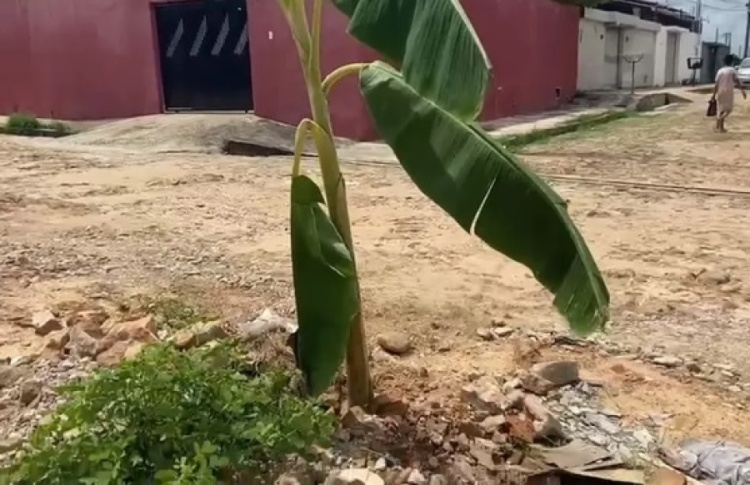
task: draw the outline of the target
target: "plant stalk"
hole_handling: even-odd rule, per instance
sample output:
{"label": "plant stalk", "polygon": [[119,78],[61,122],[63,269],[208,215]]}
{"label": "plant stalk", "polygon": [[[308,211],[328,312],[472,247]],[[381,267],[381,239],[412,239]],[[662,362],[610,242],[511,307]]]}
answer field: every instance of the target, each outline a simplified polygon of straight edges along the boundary
{"label": "plant stalk", "polygon": [[[320,60],[323,0],[314,0],[311,45],[307,55],[300,49],[303,71],[306,83],[313,119],[330,139],[330,150],[321,150],[321,144],[317,144],[318,148],[320,165],[330,218],[340,234],[354,261],[354,249],[344,179],[341,173],[332,130],[328,102],[324,90],[320,64]],[[364,329],[360,295],[360,305],[352,323],[347,351],[347,376],[349,405],[366,408],[370,405],[373,395],[367,347]],[[298,16],[306,16],[304,5],[305,1],[300,1],[293,14],[298,25],[307,22]],[[358,290],[359,295],[359,284],[357,280]]]}

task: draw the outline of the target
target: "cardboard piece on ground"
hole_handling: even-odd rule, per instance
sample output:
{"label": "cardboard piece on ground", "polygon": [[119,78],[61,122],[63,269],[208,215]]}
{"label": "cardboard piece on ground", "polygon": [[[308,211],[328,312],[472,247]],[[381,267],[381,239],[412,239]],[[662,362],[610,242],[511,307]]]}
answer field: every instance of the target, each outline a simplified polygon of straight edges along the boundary
{"label": "cardboard piece on ground", "polygon": [[535,447],[541,454],[545,462],[562,469],[577,469],[604,460],[613,458],[611,453],[604,449],[587,443],[581,440],[576,439],[563,446],[554,448]]}
{"label": "cardboard piece on ground", "polygon": [[658,469],[650,476],[648,481],[649,485],[686,485],[687,481],[687,477],[680,472],[670,468],[662,468],[664,467]]}
{"label": "cardboard piece on ground", "polygon": [[645,481],[645,477],[643,471],[620,468],[614,469],[591,471],[582,471],[572,470],[552,469],[542,472],[529,475],[525,481],[525,485],[644,485]]}

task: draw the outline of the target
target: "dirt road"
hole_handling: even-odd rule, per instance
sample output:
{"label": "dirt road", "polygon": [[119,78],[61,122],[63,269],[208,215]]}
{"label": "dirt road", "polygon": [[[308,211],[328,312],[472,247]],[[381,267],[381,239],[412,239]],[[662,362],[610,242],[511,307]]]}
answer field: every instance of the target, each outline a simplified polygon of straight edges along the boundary
{"label": "dirt road", "polygon": [[[645,358],[614,357],[611,343],[598,350],[545,349],[547,355],[574,353],[591,375],[611,382],[613,405],[636,420],[656,411],[673,415],[672,436],[723,435],[749,443],[750,421],[742,403],[750,390],[750,363],[744,353],[750,337],[750,228],[747,224],[750,194],[750,106],[743,105],[729,123],[731,134],[712,134],[700,103],[667,114],[621,120],[587,134],[574,133],[527,149],[522,158],[542,174],[737,190],[710,196],[667,187],[645,188],[619,183],[552,181],[556,189],[570,201],[570,208],[604,272],[612,293],[613,323],[606,338]],[[292,309],[287,219],[290,160],[286,158],[241,158],[194,152],[195,143],[171,138],[162,154],[141,144],[116,144],[117,130],[109,130],[112,143],[83,144],[72,139],[53,141],[0,136],[0,358],[31,352],[37,341],[31,330],[13,323],[55,302],[97,298],[115,301],[127,295],[172,292],[211,306],[229,319],[251,317],[266,306],[288,315]],[[406,331],[415,339],[417,351],[400,364],[429,369],[434,386],[449,389],[472,371],[502,373],[515,367],[512,339],[504,343],[480,341],[475,331],[497,318],[522,329],[563,328],[547,294],[522,267],[499,256],[468,235],[419,193],[397,165],[349,162],[345,167],[362,280],[369,338],[389,328]],[[643,362],[653,355],[673,355],[695,364],[705,379],[690,378],[683,372],[666,372]],[[708,375],[714,364],[730,364],[723,376]],[[344,158],[360,159],[355,148],[348,148]],[[153,131],[173,135],[176,130]]]}

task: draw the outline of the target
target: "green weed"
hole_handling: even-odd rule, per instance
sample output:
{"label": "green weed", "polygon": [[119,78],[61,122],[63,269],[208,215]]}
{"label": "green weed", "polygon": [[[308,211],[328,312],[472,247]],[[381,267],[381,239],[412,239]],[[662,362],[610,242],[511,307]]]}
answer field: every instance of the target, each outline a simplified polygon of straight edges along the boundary
{"label": "green weed", "polygon": [[140,484],[203,485],[235,482],[238,476],[264,476],[292,454],[307,456],[313,445],[325,445],[334,430],[334,418],[313,403],[292,394],[288,375],[271,372],[252,379],[242,373],[244,363],[237,349],[226,344],[215,348],[180,352],[167,345],[150,346],[138,357],[112,370],[100,371],[92,378],[62,389],[66,401],[56,412],[50,422],[38,428],[21,456],[9,471],[12,483],[62,485],[76,483],[98,485]]}

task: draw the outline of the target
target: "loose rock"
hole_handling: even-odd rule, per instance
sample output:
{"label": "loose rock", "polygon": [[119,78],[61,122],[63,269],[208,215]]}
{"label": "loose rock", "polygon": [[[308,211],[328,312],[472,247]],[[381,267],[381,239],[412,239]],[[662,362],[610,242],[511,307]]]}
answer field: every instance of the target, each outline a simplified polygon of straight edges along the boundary
{"label": "loose rock", "polygon": [[384,480],[374,472],[368,469],[363,468],[361,469],[352,469],[333,472],[328,478],[325,483],[325,485],[385,485]]}
{"label": "loose rock", "polygon": [[38,397],[42,390],[43,384],[41,381],[35,380],[31,380],[23,383],[20,388],[19,399],[22,405],[26,406],[30,404]]}
{"label": "loose rock", "polygon": [[546,440],[563,439],[566,437],[561,425],[557,418],[548,410],[537,396],[527,395],[524,399],[524,407],[534,419],[535,440]]}
{"label": "loose rock", "polygon": [[688,482],[686,476],[675,470],[667,468],[658,468],[649,479],[649,485],[684,485]]}
{"label": "loose rock", "polygon": [[91,336],[95,338],[102,338],[105,333],[102,329],[102,326],[109,318],[108,314],[102,309],[79,312],[70,317],[67,321],[68,327],[76,327],[84,331]]}
{"label": "loose rock", "polygon": [[410,351],[412,347],[411,342],[407,334],[400,332],[390,332],[381,334],[377,338],[377,342],[380,347],[387,352],[396,355],[403,355]]}
{"label": "loose rock", "polygon": [[68,329],[58,330],[47,335],[45,342],[43,345],[43,350],[49,350],[47,351],[58,352],[63,350],[70,340],[69,331]]}
{"label": "loose rock", "polygon": [[504,338],[509,336],[514,333],[515,329],[511,327],[496,327],[491,329],[492,334],[497,338]]}
{"label": "loose rock", "polygon": [[282,331],[290,334],[296,332],[298,325],[292,320],[281,316],[266,307],[258,317],[251,321],[243,323],[238,326],[238,331],[241,339],[247,341],[251,341],[270,333],[278,331]]}
{"label": "loose rock", "polygon": [[500,389],[495,379],[485,376],[480,378],[473,383],[467,385],[462,388],[462,399],[473,407],[478,410],[487,412],[491,414],[498,414],[502,412],[507,405],[507,399]]}
{"label": "loose rock", "polygon": [[555,387],[553,383],[544,378],[533,373],[531,373],[524,376],[521,381],[524,389],[538,395],[543,396],[550,392]]}
{"label": "loose rock", "polygon": [[383,422],[375,416],[368,415],[362,408],[356,406],[350,408],[342,418],[341,421],[342,426],[354,436],[363,436],[369,433],[382,434],[385,432],[385,427]]}
{"label": "loose rock", "polygon": [[664,355],[666,356],[659,356],[655,357],[652,361],[654,364],[670,368],[676,367],[682,364],[682,359],[674,356]]}
{"label": "loose rock", "polygon": [[81,357],[93,357],[96,355],[98,347],[98,341],[88,333],[81,327],[75,326],[70,329],[69,334],[69,345],[72,351],[77,355]]}
{"label": "loose rock", "polygon": [[35,329],[35,333],[41,336],[45,336],[55,331],[63,329],[63,325],[55,315],[48,310],[35,313],[32,317],[32,325]]}
{"label": "loose rock", "polygon": [[413,469],[409,474],[406,480],[408,484],[413,485],[427,485],[427,480],[421,472],[417,469]]}
{"label": "loose rock", "polygon": [[445,476],[439,474],[435,474],[431,476],[429,481],[429,485],[448,485],[449,482]]}
{"label": "loose rock", "polygon": [[486,418],[481,422],[480,426],[487,435],[491,434],[500,429],[506,422],[505,416],[501,415],[497,415],[495,416],[490,416]]}
{"label": "loose rock", "polygon": [[6,453],[20,449],[23,444],[23,440],[19,437],[14,438],[13,436],[8,438],[2,439],[0,441],[0,454]]}
{"label": "loose rock", "polygon": [[[113,347],[118,342],[124,343],[131,342],[154,342],[158,341],[156,334],[157,330],[155,321],[152,316],[148,316],[135,320],[118,323],[108,326],[103,327],[107,332],[106,336],[99,342],[97,353],[101,353],[106,351]],[[118,352],[113,352],[121,357],[129,345],[118,345]]]}
{"label": "loose rock", "polygon": [[409,410],[409,406],[401,397],[394,394],[382,393],[375,396],[374,403],[375,412],[380,416],[405,416]]}
{"label": "loose rock", "polygon": [[475,476],[472,468],[470,464],[466,458],[460,455],[455,458],[451,471],[457,478],[467,481],[471,483],[475,483]]}
{"label": "loose rock", "polygon": [[495,335],[492,331],[491,329],[485,328],[480,328],[476,330],[476,332],[477,336],[481,339],[487,341],[491,341],[495,339]]}
{"label": "loose rock", "polygon": [[26,372],[21,368],[5,364],[0,364],[0,389],[14,385],[16,382],[24,376]]}
{"label": "loose rock", "polygon": [[211,342],[229,337],[229,335],[222,325],[220,321],[214,321],[210,322],[201,323],[192,328],[193,333],[195,334],[196,344],[200,346]]}
{"label": "loose rock", "polygon": [[728,283],[732,279],[729,273],[725,271],[721,270],[715,270],[706,270],[697,275],[697,280],[704,283],[715,285],[720,285]]}
{"label": "loose rock", "polygon": [[531,369],[531,373],[536,375],[548,381],[555,387],[560,387],[577,382],[579,379],[579,368],[577,363],[572,361],[556,361],[536,364]]}
{"label": "loose rock", "polygon": [[171,341],[175,347],[182,350],[186,350],[195,346],[196,344],[196,335],[189,329],[184,329],[177,332],[171,339]]}

